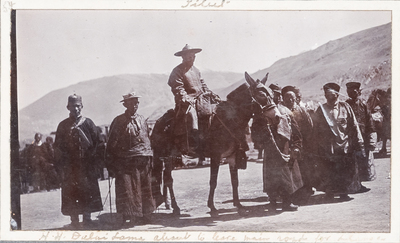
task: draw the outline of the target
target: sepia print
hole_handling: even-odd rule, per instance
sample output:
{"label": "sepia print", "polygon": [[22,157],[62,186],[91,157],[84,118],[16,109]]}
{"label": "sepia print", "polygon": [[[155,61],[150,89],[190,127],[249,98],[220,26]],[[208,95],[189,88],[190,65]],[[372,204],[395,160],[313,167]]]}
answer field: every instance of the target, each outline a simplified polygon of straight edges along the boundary
{"label": "sepia print", "polygon": [[395,133],[392,96],[396,71],[393,65],[399,60],[392,46],[398,38],[394,30],[399,27],[395,17],[399,10],[398,3],[356,2],[351,6],[341,3],[322,5],[318,2],[308,5],[301,1],[294,4],[238,1],[164,1],[115,1],[114,5],[100,2],[56,1],[52,4],[2,1],[2,22],[7,21],[9,26],[2,24],[2,115],[2,158],[1,239],[52,241],[145,241],[334,242],[394,242],[398,241],[398,197],[394,194],[398,181],[391,158],[395,153],[392,138]]}

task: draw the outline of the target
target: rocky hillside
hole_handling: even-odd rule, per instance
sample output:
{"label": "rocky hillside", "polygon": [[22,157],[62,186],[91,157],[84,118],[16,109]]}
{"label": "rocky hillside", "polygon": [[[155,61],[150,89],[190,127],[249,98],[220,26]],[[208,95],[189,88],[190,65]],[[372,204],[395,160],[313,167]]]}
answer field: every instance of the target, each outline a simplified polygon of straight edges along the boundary
{"label": "rocky hillside", "polygon": [[[345,86],[347,82],[354,81],[361,82],[365,97],[373,90],[377,88],[387,89],[391,84],[391,23],[361,31],[337,40],[331,41],[313,50],[301,53],[301,54],[279,60],[269,67],[252,74],[252,77],[261,79],[266,73],[270,73],[268,83],[276,83],[282,87],[289,85],[294,85],[300,88],[305,100],[314,100],[319,101],[324,100],[323,96],[322,87],[326,82],[335,82],[341,85],[341,93],[346,95]],[[219,91],[224,95],[228,94],[233,88],[238,86],[244,82],[244,78],[226,89]]]}

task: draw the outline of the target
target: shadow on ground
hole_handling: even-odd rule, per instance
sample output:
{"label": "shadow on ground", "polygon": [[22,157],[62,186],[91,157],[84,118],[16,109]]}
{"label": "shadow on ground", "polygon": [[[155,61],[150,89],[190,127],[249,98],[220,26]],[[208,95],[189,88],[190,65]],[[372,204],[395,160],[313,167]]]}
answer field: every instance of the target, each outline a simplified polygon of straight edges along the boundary
{"label": "shadow on ground", "polygon": [[[178,229],[191,226],[207,226],[212,231],[217,222],[240,220],[244,218],[251,218],[268,217],[286,213],[280,208],[282,207],[281,202],[278,201],[278,205],[276,209],[271,207],[267,196],[261,197],[239,200],[242,202],[251,202],[262,203],[258,205],[244,206],[239,210],[236,207],[232,208],[222,208],[218,210],[218,216],[211,215],[211,212],[206,212],[211,216],[199,217],[194,218],[189,214],[182,214],[178,216],[171,213],[161,212],[159,210],[151,216],[151,223],[147,224],[147,230],[162,230],[165,228],[174,228]],[[46,229],[49,230],[72,230],[76,231],[81,230],[134,230],[136,225],[122,224],[122,215],[115,213],[105,213],[100,215],[99,215],[97,219],[92,221],[91,225],[86,225],[82,223],[75,227],[68,225],[60,228]],[[343,200],[339,198],[335,198],[327,200],[324,193],[311,196],[300,205],[303,206],[308,206],[322,204],[328,204],[345,202],[354,199]],[[232,203],[233,200],[223,201],[223,204]]]}

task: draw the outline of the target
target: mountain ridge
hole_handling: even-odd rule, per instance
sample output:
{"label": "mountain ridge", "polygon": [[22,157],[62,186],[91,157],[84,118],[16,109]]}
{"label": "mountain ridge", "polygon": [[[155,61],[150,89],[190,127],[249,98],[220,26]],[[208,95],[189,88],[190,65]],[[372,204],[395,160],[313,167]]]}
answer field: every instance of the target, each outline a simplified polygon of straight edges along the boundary
{"label": "mountain ridge", "polygon": [[[297,55],[280,59],[275,62],[270,66],[249,75],[256,79],[261,79],[269,72],[267,84],[276,83],[282,87],[290,84],[299,87],[302,93],[304,101],[325,101],[322,89],[323,84],[330,82],[335,82],[342,86],[341,93],[345,94],[345,83],[352,81],[358,81],[362,83],[363,95],[367,96],[373,89],[381,88],[386,89],[391,86],[391,23],[360,31],[338,39],[330,41],[312,50],[302,52]],[[174,107],[174,98],[167,83],[169,74],[122,74],[104,77],[83,81],[70,86],[52,91],[36,101],[19,111],[19,141],[32,141],[35,133],[49,134],[55,131],[59,122],[68,116],[67,103],[67,97],[75,92],[83,97],[83,115],[92,118],[97,125],[109,125],[114,117],[120,114],[125,110],[120,102],[122,95],[134,90],[142,96],[138,113],[153,120],[160,116],[167,110]],[[244,69],[242,73],[202,70],[202,76],[209,88],[219,95],[222,99],[226,99],[226,95],[244,82]]]}

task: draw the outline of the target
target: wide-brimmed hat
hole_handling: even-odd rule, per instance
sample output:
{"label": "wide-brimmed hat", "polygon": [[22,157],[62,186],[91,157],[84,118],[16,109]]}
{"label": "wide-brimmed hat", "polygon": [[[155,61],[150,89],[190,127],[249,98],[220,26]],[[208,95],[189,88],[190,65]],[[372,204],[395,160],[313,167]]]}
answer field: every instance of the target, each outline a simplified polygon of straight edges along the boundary
{"label": "wide-brimmed hat", "polygon": [[82,97],[78,95],[74,94],[72,96],[71,94],[68,98],[68,105],[82,104]]}
{"label": "wide-brimmed hat", "polygon": [[203,50],[199,48],[193,48],[187,44],[182,48],[182,50],[175,53],[174,55],[177,56],[181,56],[185,53],[191,52],[196,53],[200,52]]}
{"label": "wide-brimmed hat", "polygon": [[138,95],[134,92],[131,92],[131,93],[124,95],[123,96],[123,100],[119,101],[121,102],[125,102],[127,100],[135,98],[139,98],[142,97]]}
{"label": "wide-brimmed hat", "polygon": [[340,88],[340,87],[341,86],[336,83],[328,83],[323,86],[324,91],[331,90],[335,90],[333,91],[339,92]]}
{"label": "wide-brimmed hat", "polygon": [[346,87],[350,89],[360,89],[361,83],[359,82],[350,82],[346,84]]}

